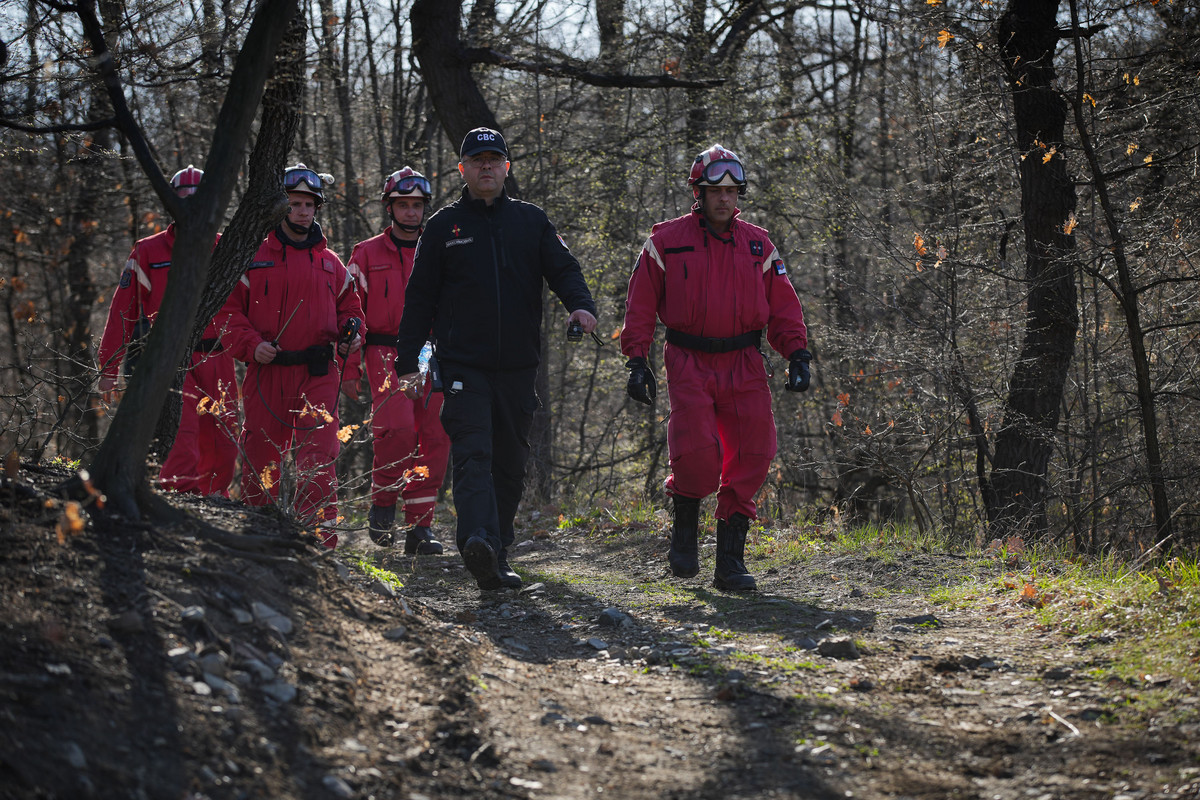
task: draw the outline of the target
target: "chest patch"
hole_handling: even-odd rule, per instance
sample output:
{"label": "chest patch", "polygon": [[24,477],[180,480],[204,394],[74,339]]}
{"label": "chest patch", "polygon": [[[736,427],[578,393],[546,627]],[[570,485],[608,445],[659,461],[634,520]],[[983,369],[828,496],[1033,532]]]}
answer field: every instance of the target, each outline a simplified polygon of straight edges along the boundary
{"label": "chest patch", "polygon": [[780,275],[786,275],[786,269],[784,263],[782,259],[778,259],[774,261],[773,260],[772,264],[775,274]]}
{"label": "chest patch", "polygon": [[763,256],[764,250],[762,241],[756,240],[750,240],[749,245],[750,251],[753,256]]}
{"label": "chest patch", "polygon": [[474,241],[474,237],[453,239],[446,242],[444,247],[449,248],[461,245],[469,244]]}
{"label": "chest patch", "polygon": [[390,269],[392,265],[385,263],[382,264],[368,265],[368,272],[373,272]]}
{"label": "chest patch", "polygon": [[263,268],[273,267],[276,263],[272,260],[264,260],[260,261],[254,261],[246,268],[249,270]]}
{"label": "chest patch", "polygon": [[170,267],[172,261],[164,261],[162,262],[158,262],[150,263],[149,266],[150,269],[159,269],[166,268]]}
{"label": "chest patch", "polygon": [[323,260],[321,265],[324,271],[331,274],[335,272],[335,270],[333,262],[327,260]]}

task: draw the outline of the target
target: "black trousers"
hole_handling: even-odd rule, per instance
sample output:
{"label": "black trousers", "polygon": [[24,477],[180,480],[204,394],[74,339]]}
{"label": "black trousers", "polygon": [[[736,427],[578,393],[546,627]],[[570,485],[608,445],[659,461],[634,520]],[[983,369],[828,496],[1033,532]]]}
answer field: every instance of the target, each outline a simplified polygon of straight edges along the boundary
{"label": "black trousers", "polygon": [[530,448],[528,438],[534,414],[539,405],[535,390],[536,367],[514,371],[486,371],[449,362],[441,362],[445,398],[440,418],[451,443],[453,499],[457,514],[456,542],[460,550],[469,538],[477,534],[482,536],[499,552],[511,546],[514,540],[514,519],[523,493],[525,470]]}

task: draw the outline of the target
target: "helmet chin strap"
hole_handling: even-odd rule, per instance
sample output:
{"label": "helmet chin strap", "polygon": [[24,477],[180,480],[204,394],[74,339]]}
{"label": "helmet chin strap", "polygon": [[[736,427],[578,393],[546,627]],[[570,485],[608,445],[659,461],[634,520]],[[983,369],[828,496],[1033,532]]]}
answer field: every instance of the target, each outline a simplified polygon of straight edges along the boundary
{"label": "helmet chin strap", "polygon": [[294,223],[288,218],[285,217],[284,222],[296,235],[307,235],[311,230],[311,226],[301,226]]}
{"label": "helmet chin strap", "polygon": [[392,203],[389,203],[387,208],[392,224],[401,230],[407,233],[417,233],[421,232],[423,226],[421,224],[415,225],[409,225],[402,223],[397,219],[392,211]]}

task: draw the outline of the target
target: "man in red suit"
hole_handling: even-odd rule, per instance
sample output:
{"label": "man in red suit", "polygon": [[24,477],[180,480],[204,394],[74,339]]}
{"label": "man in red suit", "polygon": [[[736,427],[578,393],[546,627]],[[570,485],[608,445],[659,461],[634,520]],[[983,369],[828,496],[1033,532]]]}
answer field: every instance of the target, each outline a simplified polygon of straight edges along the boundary
{"label": "man in red suit", "polygon": [[[237,460],[237,399],[233,357],[223,349],[216,326],[211,321],[194,351],[184,382],[180,423],[172,447],[160,469],[159,482],[164,489],[197,494],[227,496]],[[113,298],[98,351],[100,374],[98,388],[105,393],[116,389],[120,364],[123,356],[126,376],[131,375],[141,348],[141,342],[156,317],[166,288],[175,240],[174,222],[164,231],[137,241],[130,255]],[[179,196],[185,198],[195,193],[204,172],[191,165],[175,173],[170,182]]]}
{"label": "man in red suit", "polygon": [[621,345],[629,371],[627,390],[633,400],[652,405],[657,388],[647,360],[658,319],[666,326],[665,360],[671,409],[667,430],[671,471],[664,485],[673,502],[675,516],[668,561],[674,576],[691,577],[698,573],[699,500],[716,491],[717,549],[714,584],[724,590],[754,590],[757,584],[744,565],[744,549],[750,521],[756,518],[754,496],[762,486],[777,448],[770,390],[760,346],[764,327],[769,345],[790,360],[787,390],[803,392],[809,387],[809,354],[802,308],[781,256],[764,229],[739,219],[738,200],[748,185],[739,156],[717,144],[696,156],[688,180],[695,202],[689,214],[654,225],[630,279]]}
{"label": "man in red suit", "polygon": [[[381,198],[389,223],[386,231],[355,246],[348,267],[355,276],[369,333],[362,353],[372,398],[373,460],[371,506],[368,516],[370,539],[380,546],[390,546],[398,496],[403,499],[406,531],[404,550],[406,554],[441,554],[444,548],[431,531],[437,496],[447,469],[450,443],[439,418],[444,399],[426,374],[417,399],[406,397],[394,369],[397,335],[404,308],[405,289],[412,273],[415,250],[432,195],[429,180],[407,165],[386,178]],[[358,363],[350,364],[343,387],[347,394],[357,395]]]}
{"label": "man in red suit", "polygon": [[286,218],[264,241],[217,318],[229,351],[248,365],[241,389],[244,407],[242,498],[249,505],[267,505],[279,499],[280,467],[287,453],[293,456],[296,470],[295,509],[301,520],[318,523],[323,543],[336,548],[337,482],[334,466],[340,448],[338,410],[339,369],[334,350],[344,357],[362,347],[362,310],[351,274],[328,245],[315,218],[329,179],[300,164],[285,170],[284,183],[289,205]]}

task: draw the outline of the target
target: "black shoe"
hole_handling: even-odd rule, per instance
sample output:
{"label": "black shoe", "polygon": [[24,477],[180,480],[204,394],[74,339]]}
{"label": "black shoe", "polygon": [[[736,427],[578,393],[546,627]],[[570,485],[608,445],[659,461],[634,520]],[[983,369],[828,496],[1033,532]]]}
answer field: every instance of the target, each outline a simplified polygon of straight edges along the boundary
{"label": "black shoe", "polygon": [[714,580],[714,587],[727,591],[752,591],[757,589],[755,578],[747,572],[744,562],[744,550],[750,519],[742,513],[731,514],[729,521],[718,520],[716,536],[717,540],[717,553]]}
{"label": "black shoe", "polygon": [[498,568],[502,588],[519,590],[522,586],[522,578],[511,567],[508,562],[505,548],[501,550],[497,556]]}
{"label": "black shoe", "polygon": [[433,535],[431,529],[426,526],[417,526],[410,529],[406,534],[404,550],[406,555],[439,555],[443,553],[443,546]]}
{"label": "black shoe", "polygon": [[368,513],[369,535],[373,543],[382,547],[391,547],[395,543],[391,530],[394,523],[396,510],[395,506],[382,506],[372,505]]}
{"label": "black shoe", "polygon": [[672,495],[674,518],[668,561],[672,572],[676,577],[687,578],[694,577],[699,571],[698,548],[699,499]]}
{"label": "black shoe", "polygon": [[496,552],[482,536],[476,535],[468,539],[461,551],[464,562],[467,568],[475,578],[481,590],[494,590],[502,588],[502,580],[499,570]]}

